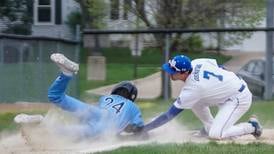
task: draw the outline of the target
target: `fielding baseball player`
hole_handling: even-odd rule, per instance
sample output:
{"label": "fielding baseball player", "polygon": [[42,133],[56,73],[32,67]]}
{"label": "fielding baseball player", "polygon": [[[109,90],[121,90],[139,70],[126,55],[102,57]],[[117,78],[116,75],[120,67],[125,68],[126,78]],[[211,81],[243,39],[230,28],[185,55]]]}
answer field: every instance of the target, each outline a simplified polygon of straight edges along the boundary
{"label": "fielding baseball player", "polygon": [[[80,123],[79,125],[70,126],[67,128],[61,128],[62,132],[72,133],[80,137],[96,137],[102,134],[107,133],[119,134],[124,131],[131,133],[135,133],[141,130],[143,126],[143,120],[141,116],[141,112],[134,102],[137,96],[137,89],[132,83],[125,81],[121,82],[112,90],[110,95],[102,96],[99,100],[99,102],[97,106],[92,105],[84,103],[72,97],[65,94],[65,92],[69,82],[79,69],[79,65],[65,57],[63,54],[58,53],[54,53],[50,57],[52,61],[58,65],[61,71],[60,75],[57,78],[50,87],[48,91],[48,100],[64,110],[70,112],[79,119]],[[32,115],[20,114],[15,117],[15,122],[20,123],[28,123],[40,121],[44,118],[40,115]]]}
{"label": "fielding baseball player", "polygon": [[[148,131],[158,127],[168,122],[185,109],[191,109],[198,118],[200,119],[204,126],[204,130],[207,134],[209,138],[216,139],[224,139],[248,134],[252,134],[257,138],[261,136],[262,132],[262,128],[255,116],[253,117],[247,122],[234,125],[246,111],[250,108],[252,100],[252,95],[245,81],[240,78],[232,72],[226,70],[218,65],[215,59],[196,59],[192,61],[186,56],[182,55],[178,55],[162,66],[163,70],[169,74],[172,80],[179,80],[183,81],[185,85],[183,87],[178,98],[169,109],[166,113],[164,113],[151,122],[144,126],[144,131]],[[219,110],[215,117],[212,116],[209,107],[211,106],[218,106]]]}

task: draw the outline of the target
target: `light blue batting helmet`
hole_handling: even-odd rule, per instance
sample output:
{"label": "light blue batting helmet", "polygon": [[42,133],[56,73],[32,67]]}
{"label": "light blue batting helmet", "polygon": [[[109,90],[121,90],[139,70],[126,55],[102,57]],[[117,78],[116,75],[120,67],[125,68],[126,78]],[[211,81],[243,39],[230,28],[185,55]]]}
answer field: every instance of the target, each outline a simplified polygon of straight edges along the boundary
{"label": "light blue batting helmet", "polygon": [[172,75],[173,74],[182,72],[191,71],[192,69],[191,63],[191,59],[189,57],[182,55],[178,55],[176,56],[170,60],[169,61],[169,62],[162,65],[162,69],[167,72],[167,73]]}

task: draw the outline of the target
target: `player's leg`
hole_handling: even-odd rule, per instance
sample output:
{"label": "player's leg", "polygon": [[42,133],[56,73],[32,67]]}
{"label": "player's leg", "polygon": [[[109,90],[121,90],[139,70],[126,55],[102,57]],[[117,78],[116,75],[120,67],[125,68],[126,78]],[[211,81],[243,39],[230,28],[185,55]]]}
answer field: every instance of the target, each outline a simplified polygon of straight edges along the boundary
{"label": "player's leg", "polygon": [[86,136],[93,137],[100,134],[100,132],[106,128],[100,126],[101,121],[108,115],[105,110],[92,105],[87,104],[77,99],[72,97],[65,94],[66,89],[70,80],[71,80],[73,74],[76,74],[79,68],[78,65],[61,54],[53,54],[50,59],[57,64],[62,72],[59,76],[50,87],[48,92],[48,96],[49,100],[58,106],[67,111],[71,112],[73,116],[74,116],[78,119],[80,123],[76,125],[63,126],[63,124],[56,129],[67,134],[74,134],[81,138]]}
{"label": "player's leg", "polygon": [[[221,106],[220,107],[218,112],[214,120],[211,128],[209,132],[209,137],[215,139],[222,139],[251,133],[254,129],[251,125],[247,123],[236,126],[233,126],[248,109],[250,105],[248,104],[244,105],[240,105],[240,103],[238,99],[231,99]],[[243,125],[247,125],[247,127],[245,126]]]}
{"label": "player's leg", "polygon": [[61,101],[65,95],[65,92],[69,82],[72,78],[73,74],[77,73],[77,72],[79,69],[79,65],[76,63],[72,61],[67,58],[62,54],[58,53],[53,53],[50,57],[53,62],[59,67],[62,73],[60,74],[50,87],[48,91],[49,100],[54,103],[57,103]]}
{"label": "player's leg", "polygon": [[72,97],[65,94],[65,92],[69,83],[73,76],[73,74],[76,74],[79,68],[78,64],[70,60],[62,54],[58,53],[53,53],[50,58],[53,62],[57,64],[62,72],[52,84],[49,89],[48,92],[48,97],[49,101],[53,103],[63,109],[71,112],[81,120],[82,120],[88,116],[87,114],[99,114],[100,110],[77,99]]}
{"label": "player's leg", "polygon": [[78,64],[70,60],[62,54],[58,53],[53,53],[50,57],[53,62],[60,68],[61,72],[61,73],[54,82],[53,82],[48,91],[48,97],[49,101],[55,104],[65,110],[72,111],[74,111],[76,108],[75,104],[73,99],[67,98],[67,96],[65,93],[66,90],[70,80],[72,79],[73,75],[74,74],[78,71],[79,67]]}
{"label": "player's leg", "polygon": [[203,135],[208,134],[209,131],[214,119],[210,111],[209,107],[200,105],[201,104],[198,104],[192,107],[192,111],[200,120],[203,124],[204,126],[204,130],[205,132],[204,131],[205,134]]}
{"label": "player's leg", "polygon": [[39,114],[31,115],[22,113],[17,115],[14,117],[14,122],[20,124],[38,124],[45,118],[41,115]]}
{"label": "player's leg", "polygon": [[77,139],[93,138],[98,136],[102,132],[96,131],[96,129],[94,127],[87,124],[71,124],[69,125],[56,125],[54,130],[50,130],[54,132],[52,133],[57,133],[59,135],[70,137]]}
{"label": "player's leg", "polygon": [[246,93],[240,94],[234,98],[229,99],[221,106],[220,107],[219,111],[216,116],[214,120],[211,128],[209,132],[209,137],[215,139],[221,139],[239,136],[253,133],[256,131],[254,126],[250,123],[249,122],[237,124],[238,125],[234,125],[250,107],[252,99],[252,97],[249,91],[244,92]]}
{"label": "player's leg", "polygon": [[82,121],[85,121],[87,118],[92,117],[96,119],[97,118],[100,116],[102,111],[96,107],[85,103],[73,97],[66,95],[65,92],[67,86],[71,78],[70,76],[67,76],[61,73],[53,83],[49,89],[48,92],[48,97],[49,101],[53,103],[64,110],[71,112],[71,113]]}
{"label": "player's leg", "polygon": [[51,54],[50,58],[60,69],[62,73],[68,76],[73,76],[71,75],[77,74],[77,73],[79,69],[79,64],[78,64],[75,62],[67,58],[67,57],[60,53],[54,53],[52,54]]}

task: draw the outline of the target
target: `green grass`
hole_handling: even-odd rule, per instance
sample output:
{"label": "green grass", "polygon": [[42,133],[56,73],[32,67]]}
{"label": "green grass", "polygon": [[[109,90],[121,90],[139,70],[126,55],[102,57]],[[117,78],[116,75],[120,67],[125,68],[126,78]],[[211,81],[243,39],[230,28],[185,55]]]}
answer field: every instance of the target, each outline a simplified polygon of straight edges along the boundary
{"label": "green grass", "polygon": [[[273,114],[274,105],[274,101],[268,101],[270,102],[264,101],[261,101],[257,102],[253,102],[249,111],[240,119],[240,123],[241,121],[243,122],[248,120],[251,115],[256,114],[264,127],[274,127]],[[139,105],[142,111],[144,119],[152,118],[158,115],[163,112],[167,111],[169,107],[173,102],[171,99],[169,102],[158,100],[154,101],[148,101],[140,102]],[[200,122],[192,112],[191,110],[185,110],[179,114],[175,120],[179,121],[181,124],[190,129],[200,129],[202,126],[201,122]],[[212,113],[215,114],[217,110],[216,108],[210,108],[212,109]]]}
{"label": "green grass", "polygon": [[256,143],[244,145],[236,144],[218,144],[215,142],[211,142],[208,144],[195,144],[191,143],[179,144],[152,144],[140,146],[132,147],[123,147],[112,151],[100,152],[102,154],[155,154],[273,154],[274,149],[274,145],[260,144],[254,144]]}
{"label": "green grass", "polygon": [[[254,102],[251,107],[249,111],[239,120],[242,121],[247,121],[250,115],[255,114],[258,116],[262,124],[265,128],[274,128],[273,113],[274,105],[274,101],[270,101],[268,102],[264,101],[260,101],[258,102]],[[158,115],[163,112],[167,111],[169,107],[172,103],[173,101],[171,100],[167,102],[162,100],[154,100],[152,101],[139,101],[138,104],[141,108],[142,114],[146,122],[147,122],[152,118]],[[175,120],[179,121],[181,124],[190,129],[198,129],[202,127],[201,123],[190,110],[184,110],[183,112],[179,114],[177,118]],[[1,113],[0,116],[0,131],[4,130],[5,129],[9,129],[14,128],[13,118],[18,113]],[[28,113],[45,113],[45,111],[32,111]],[[216,108],[213,108],[213,113],[216,113]]]}
{"label": "green grass", "polygon": [[[107,64],[106,79],[106,81],[80,81],[81,93],[84,93],[85,90],[92,89],[102,86],[111,84],[119,82],[125,80],[132,80],[138,78],[142,78],[146,76],[156,72],[160,70],[156,65],[139,65],[137,68],[137,75],[138,76],[134,77],[134,65],[132,64],[126,64],[114,63],[110,63],[112,64]],[[81,77],[85,77],[86,76],[86,72],[83,71],[79,73],[81,73]],[[85,65],[80,66],[86,68],[86,65]]]}
{"label": "green grass", "polygon": [[[274,146],[265,144],[254,144],[256,143],[246,145],[234,144],[218,144],[215,142],[211,142],[207,144],[188,143],[180,144],[151,144],[134,147],[124,147],[111,151],[101,152],[107,154],[109,153],[116,154],[128,154],[126,153],[137,154],[148,153],[152,154],[156,153],[163,154],[175,153],[182,154],[201,154],[199,153],[208,154],[232,154],[236,153],[243,154],[255,154],[259,153],[268,154],[272,154],[274,150]],[[254,102],[249,111],[242,117],[241,121],[246,121],[250,115],[255,113],[259,117],[262,124],[265,128],[273,128],[274,124],[273,117],[274,101],[268,101],[270,102],[262,101]],[[173,101],[154,100],[152,101],[139,101],[138,105],[139,105],[141,109],[146,122],[153,117],[157,116],[162,112],[166,111]],[[175,119],[185,127],[192,129],[198,129],[202,127],[202,125],[200,122],[193,114],[190,110],[185,110]],[[0,116],[0,131],[8,130],[9,131],[16,130],[17,126],[13,121],[14,116],[18,113],[2,113]],[[44,111],[32,111],[29,113],[44,113]],[[216,110],[214,107],[214,113]]]}
{"label": "green grass", "polygon": [[[274,149],[274,145],[270,145],[261,143],[254,143],[245,145],[233,143],[227,144],[219,144],[215,142],[211,142],[207,144],[188,143],[180,144],[156,144],[141,145],[134,147],[124,147],[120,148],[110,151],[100,152],[100,154],[129,154],[173,154],[205,154],[273,154]],[[247,121],[249,116],[255,113],[259,118],[262,124],[266,128],[273,128],[274,124],[273,117],[274,101],[268,101],[270,102],[262,101],[253,103],[249,111],[242,117],[240,121]],[[144,101],[139,103],[144,117],[147,119],[155,116],[162,112],[165,112],[171,104],[172,101],[167,102],[159,100],[153,101]],[[201,122],[198,120],[190,110],[185,110],[175,119],[187,128],[192,129],[200,129],[202,126]],[[216,113],[216,108],[213,108],[213,112]]]}
{"label": "green grass", "polygon": [[[135,57],[131,56],[129,48],[102,48],[102,55],[106,57],[106,63],[107,61],[106,70],[106,81],[87,81],[86,77],[87,73],[86,74],[87,68],[86,63],[87,51],[83,50],[81,52],[81,64],[79,74],[80,72],[80,94],[84,94],[85,91],[89,89],[93,89],[98,87],[115,83],[119,82],[123,80],[131,80],[144,77],[154,73],[161,70],[161,66],[163,58],[163,52],[156,48],[148,48],[144,49],[142,55],[139,57]],[[210,58],[215,58],[221,65],[232,57],[217,54],[213,53],[203,52],[184,53],[180,52],[174,52],[170,55],[173,56],[179,54],[185,54],[192,58],[192,59],[205,57]],[[136,76],[134,76],[135,64],[137,65],[136,70]]]}
{"label": "green grass", "polygon": [[[17,129],[18,124],[16,124],[13,120],[16,115],[20,113],[17,112],[9,112],[5,113],[0,113],[0,132],[3,131],[12,131]],[[47,111],[44,109],[38,109],[40,110],[35,110],[25,111],[22,113],[31,114],[46,114]]]}
{"label": "green grass", "polygon": [[16,129],[16,125],[13,121],[14,116],[15,118],[16,113],[3,113],[5,114],[0,114],[0,132],[4,130],[10,130],[8,131],[14,130]]}
{"label": "green grass", "polygon": [[[102,50],[102,54],[105,56],[108,63],[133,63],[135,59],[139,64],[155,64],[159,65],[162,63],[164,52],[157,48],[146,48],[142,51],[142,55],[141,56],[136,58],[136,57],[131,56],[129,48],[105,48],[103,49]],[[217,59],[218,63],[222,64],[231,58],[230,56],[219,55],[215,53],[209,52],[190,52],[186,53],[182,52],[174,51],[172,52],[171,53],[171,57],[172,57],[179,54],[184,54],[188,56],[192,59],[199,58],[212,58]]]}

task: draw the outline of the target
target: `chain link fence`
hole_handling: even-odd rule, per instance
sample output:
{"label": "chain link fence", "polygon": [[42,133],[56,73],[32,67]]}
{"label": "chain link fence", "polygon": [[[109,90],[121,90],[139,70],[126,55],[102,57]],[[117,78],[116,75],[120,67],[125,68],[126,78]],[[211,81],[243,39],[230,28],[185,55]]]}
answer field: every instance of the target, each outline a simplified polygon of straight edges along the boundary
{"label": "chain link fence", "polygon": [[[101,57],[106,58],[107,74],[107,81],[116,77],[122,80],[133,80],[144,77],[138,74],[150,72],[154,73],[154,69],[148,70],[147,68],[159,68],[156,70],[160,72],[162,63],[167,62],[169,58],[177,54],[183,54],[190,55],[191,59],[200,58],[212,58],[217,59],[219,65],[226,61],[221,55],[227,52],[232,53],[240,58],[240,55],[249,55],[245,53],[259,53],[260,57],[247,56],[235,63],[237,70],[231,70],[239,74],[248,82],[250,88],[254,95],[267,99],[272,99],[274,91],[273,87],[272,67],[273,49],[267,45],[271,40],[269,34],[273,34],[274,29],[272,28],[257,27],[259,28],[219,28],[185,29],[149,29],[127,30],[105,30],[85,29],[83,33],[84,39],[84,47],[88,48],[91,55],[97,58],[99,54]],[[143,83],[138,81],[140,94],[145,98],[151,98],[152,94],[156,98],[160,95],[166,100],[172,97],[175,90],[175,98],[179,95],[182,85],[174,82],[171,82],[167,74],[162,72],[157,78]],[[107,72],[114,66],[120,68],[113,71],[111,74]],[[250,59],[255,59],[259,61],[248,63]],[[100,88],[96,93],[104,94]],[[97,60],[93,60],[92,64],[96,64]],[[97,75],[93,71],[89,75]],[[267,56],[271,60],[265,60]],[[101,71],[104,69],[96,69]],[[117,71],[123,69],[125,71]],[[147,69],[147,71],[142,70]]]}
{"label": "chain link fence", "polygon": [[[50,54],[54,52],[59,52],[63,53],[70,58],[75,61],[79,62],[79,42],[75,41],[61,39],[57,39],[42,37],[21,36],[13,35],[0,35],[0,103],[5,103],[22,101],[33,102],[47,102],[47,90],[51,83],[56,77],[58,73],[58,68],[50,60]],[[77,86],[78,81],[77,80],[73,80],[69,87],[68,93],[72,95],[78,95],[78,90]]]}

